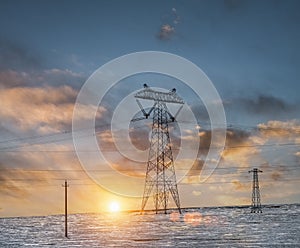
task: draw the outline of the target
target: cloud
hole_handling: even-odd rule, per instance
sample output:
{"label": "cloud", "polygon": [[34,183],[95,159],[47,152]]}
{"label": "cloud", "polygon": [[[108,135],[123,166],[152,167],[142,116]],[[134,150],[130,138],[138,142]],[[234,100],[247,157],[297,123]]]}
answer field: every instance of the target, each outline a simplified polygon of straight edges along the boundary
{"label": "cloud", "polygon": [[14,87],[23,86],[31,84],[31,78],[29,74],[30,73],[23,72],[19,72],[12,70],[6,70],[4,71],[0,71],[0,89],[3,88]]}
{"label": "cloud", "polygon": [[2,39],[0,39],[0,70],[31,70],[39,68],[41,68],[42,62],[39,56],[38,56],[31,51],[26,47],[23,45],[10,41]]}
{"label": "cloud", "polygon": [[[92,183],[92,181],[86,174],[82,168],[74,152],[64,152],[62,151],[72,149],[72,145],[69,141],[68,144],[64,145],[57,143],[52,143],[50,146],[45,144],[35,145],[33,152],[25,152],[28,148],[20,149],[16,152],[1,152],[0,163],[0,190],[1,206],[5,210],[0,214],[4,216],[35,215],[56,214],[61,212],[61,206],[63,190],[61,186],[64,180],[68,180],[70,187],[72,197],[70,199],[70,212],[85,211],[92,208],[94,212],[99,210],[97,204],[99,197],[95,191],[101,191],[101,199],[107,194],[97,185]],[[39,152],[39,150],[50,150],[55,151],[59,152]],[[87,197],[86,190],[88,189],[90,193]],[[77,184],[82,184],[82,187],[76,187]],[[94,202],[89,198],[97,198]],[[81,204],[83,200],[84,204]]]}
{"label": "cloud", "polygon": [[226,146],[231,147],[239,145],[245,144],[249,137],[250,137],[250,133],[244,130],[240,129],[238,129],[228,128],[226,132]]}
{"label": "cloud", "polygon": [[30,72],[18,71],[9,69],[9,70],[0,71],[0,89],[7,88],[20,87],[18,86],[29,87],[54,86],[69,85],[75,88],[79,89],[85,80],[84,76],[78,73],[75,73],[69,70],[65,70],[55,69]]}
{"label": "cloud", "polygon": [[166,15],[164,19],[168,19],[170,20],[165,20],[165,23],[161,25],[159,33],[157,35],[158,39],[163,40],[170,40],[173,36],[175,33],[175,28],[180,22],[180,17],[177,13],[176,7],[175,9],[174,6],[171,10],[172,14],[170,15]]}
{"label": "cloud", "polygon": [[79,73],[77,73],[67,69],[63,70],[54,68],[54,69],[45,70],[40,73],[36,75],[36,80],[38,84],[49,85],[54,86],[69,85],[74,88],[78,89],[82,86],[86,79],[87,78],[83,75]]}
{"label": "cloud", "polygon": [[230,181],[233,183],[234,187],[235,190],[240,191],[249,191],[249,187],[248,183],[242,183],[238,180],[237,179]]}
{"label": "cloud", "polygon": [[[61,167],[57,166],[63,164],[65,169],[78,166],[70,156],[68,153],[62,156],[58,153],[28,152],[24,150],[20,149],[15,152],[9,152],[1,151],[0,168],[0,193],[1,197],[20,198],[23,200],[32,196],[32,189],[39,185],[48,185],[52,179],[58,178],[64,174],[54,170]],[[57,145],[51,145],[61,152],[65,146]],[[41,145],[35,147],[36,150],[45,149],[45,146]],[[73,176],[72,172],[67,174],[69,178]],[[38,170],[34,169],[38,167]]]}
{"label": "cloud", "polygon": [[226,115],[228,120],[236,120],[233,122],[244,123],[248,122],[250,123],[265,122],[269,120],[283,120],[295,118],[298,118],[299,112],[297,107],[298,103],[292,100],[287,100],[276,96],[260,94],[255,96],[247,97],[247,96],[240,98],[234,98],[223,101],[224,107],[226,111]]}
{"label": "cloud", "polygon": [[277,181],[281,179],[282,179],[282,173],[278,172],[279,171],[276,171],[272,172],[270,177],[275,181]]}
{"label": "cloud", "polygon": [[299,143],[300,135],[300,124],[299,120],[298,120],[292,119],[294,120],[281,121],[275,120],[271,120],[265,123],[261,123],[257,125],[258,131],[255,136],[259,138],[260,139],[264,140],[264,143],[273,142],[271,143],[277,142],[284,143],[282,142],[293,143]]}
{"label": "cloud", "polygon": [[226,133],[226,147],[221,156],[221,162],[223,166],[236,167],[236,172],[239,167],[250,167],[254,163],[261,163],[260,150],[256,147],[255,147],[251,138],[252,137],[250,132],[240,129],[228,129]]}
{"label": "cloud", "polygon": [[146,174],[146,162],[136,162],[126,158],[123,156],[117,156],[119,157],[116,161],[116,163],[110,163],[110,166],[115,170],[122,174],[129,176],[136,177],[140,177],[144,178]]}
{"label": "cloud", "polygon": [[28,192],[27,191],[24,187],[20,187],[16,185],[16,182],[11,180],[10,178],[13,177],[20,176],[21,179],[23,175],[20,175],[20,173],[12,173],[11,171],[7,171],[5,165],[3,165],[2,160],[1,158],[0,165],[0,186],[1,184],[0,191],[0,195],[5,195],[11,197],[24,197],[28,196]]}
{"label": "cloud", "polygon": [[[241,152],[244,155],[248,153],[253,155],[253,151],[247,147],[244,147],[251,144],[251,141],[249,141],[250,133],[244,130],[240,129],[229,128],[226,132],[226,140],[225,147],[226,147],[223,153],[222,154],[222,159],[224,159],[228,160],[228,159],[232,160],[240,156]],[[245,159],[245,157],[242,158]]]}
{"label": "cloud", "polygon": [[193,190],[192,193],[194,196],[199,196],[203,193],[200,191],[199,191]]}
{"label": "cloud", "polygon": [[[250,133],[242,129],[228,128],[226,131],[226,147],[230,148],[239,145],[246,144],[250,136]],[[199,129],[200,142],[199,153],[206,153],[209,148],[210,148],[211,144],[211,130],[203,130]]]}
{"label": "cloud", "polygon": [[299,120],[277,121],[279,120],[271,120],[266,123],[262,123],[257,126],[259,130],[264,136],[269,137],[286,137],[291,136],[300,135],[300,124]]}
{"label": "cloud", "polygon": [[[240,129],[229,128],[226,132],[226,148],[221,155],[221,159],[220,163],[224,165],[229,164],[232,166],[243,166],[247,165],[252,156],[255,156],[258,152],[256,148],[242,147],[251,144],[248,138],[252,135],[248,132]],[[189,183],[199,182],[199,177],[201,173],[202,169],[207,158],[206,157],[210,147],[214,150],[214,146],[218,147],[218,144],[211,144],[211,130],[199,130],[200,142],[197,158],[193,161],[189,161],[191,167],[186,175],[186,182]],[[218,161],[213,160],[211,161],[206,161],[210,164],[214,164]]]}
{"label": "cloud", "polygon": [[173,17],[173,21],[174,25],[176,25],[180,23],[180,19],[181,19],[177,12],[177,9],[173,7],[172,10]]}
{"label": "cloud", "polygon": [[[78,89],[84,80],[84,77],[80,74],[75,73],[69,70],[52,69],[46,70],[25,72],[12,70],[6,70],[0,71],[0,96],[2,104],[0,108],[1,128],[0,132],[6,130],[6,133],[16,133],[27,132],[30,136],[34,133],[43,134],[53,132],[58,132],[64,130],[70,130],[71,126],[74,104],[78,93]],[[86,110],[81,113],[83,119],[89,116]],[[105,112],[104,108],[100,108],[100,113]]]}
{"label": "cloud", "polygon": [[268,115],[276,113],[285,113],[285,112],[294,110],[294,107],[283,100],[279,98],[273,96],[267,95],[258,95],[256,99],[239,99],[240,104],[244,109],[250,113],[255,114],[264,114]]}
{"label": "cloud", "polygon": [[168,40],[173,36],[175,32],[175,28],[169,24],[166,24],[162,25],[158,34],[158,38],[161,40]]}
{"label": "cloud", "polygon": [[17,132],[23,131],[34,130],[38,133],[48,133],[52,131],[56,132],[61,130],[70,129],[72,118],[74,103],[77,92],[68,86],[62,86],[60,87],[53,87],[35,88],[19,87],[11,88],[0,91],[0,96],[2,103],[0,110],[0,117],[2,121],[2,126],[10,130],[13,130]]}

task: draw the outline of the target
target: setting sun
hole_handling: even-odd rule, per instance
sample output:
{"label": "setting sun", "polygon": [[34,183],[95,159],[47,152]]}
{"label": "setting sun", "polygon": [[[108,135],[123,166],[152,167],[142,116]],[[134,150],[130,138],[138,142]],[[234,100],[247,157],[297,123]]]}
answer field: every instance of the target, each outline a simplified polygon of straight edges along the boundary
{"label": "setting sun", "polygon": [[112,212],[119,212],[120,210],[120,204],[117,202],[111,202],[109,205],[109,211]]}

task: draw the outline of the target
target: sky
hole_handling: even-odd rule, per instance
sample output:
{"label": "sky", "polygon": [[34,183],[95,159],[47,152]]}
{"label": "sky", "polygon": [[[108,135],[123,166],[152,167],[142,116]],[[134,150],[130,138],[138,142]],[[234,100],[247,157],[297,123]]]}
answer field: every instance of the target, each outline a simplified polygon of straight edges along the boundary
{"label": "sky", "polygon": [[[251,175],[247,172],[256,166],[264,171],[259,176],[263,204],[300,203],[299,181],[300,143],[300,83],[300,36],[299,29],[300,23],[299,0],[241,1],[237,0],[189,1],[118,1],[114,0],[86,1],[14,1],[1,0],[0,5],[0,100],[0,216],[42,215],[63,213],[63,183],[66,178],[69,183],[69,208],[72,213],[105,211],[111,201],[119,201],[123,209],[140,209],[141,199],[135,195],[142,195],[145,163],[132,163],[117,152],[109,126],[114,111],[125,96],[141,88],[145,80],[152,86],[170,89],[174,86],[195,114],[199,128],[200,146],[196,160],[189,156],[175,165],[180,175],[180,169],[190,167],[191,169],[178,185],[182,207],[200,206],[248,205],[251,199]],[[209,148],[211,137],[208,115],[202,102],[187,88],[174,79],[163,75],[142,74],[122,80],[108,92],[98,109],[96,121],[96,137],[107,158],[106,164],[130,177],[117,181],[114,174],[104,170],[105,164],[97,164],[106,188],[98,185],[87,175],[74,150],[72,139],[72,118],[75,101],[81,88],[94,71],[111,60],[123,55],[142,51],[160,51],[176,54],[189,60],[203,70],[213,83],[223,101],[227,122],[226,149],[220,154],[221,158],[217,168],[211,177],[203,183],[198,180]],[[131,125],[131,142],[142,151],[149,148],[150,121]],[[195,138],[190,133],[192,125],[179,132],[175,124],[169,128],[175,145],[180,143],[180,139],[195,143]],[[141,182],[133,188],[130,182],[131,177],[139,178]],[[121,128],[117,133],[117,139],[124,139]],[[91,113],[83,112],[81,118],[85,119]],[[123,195],[127,189],[130,193]]]}

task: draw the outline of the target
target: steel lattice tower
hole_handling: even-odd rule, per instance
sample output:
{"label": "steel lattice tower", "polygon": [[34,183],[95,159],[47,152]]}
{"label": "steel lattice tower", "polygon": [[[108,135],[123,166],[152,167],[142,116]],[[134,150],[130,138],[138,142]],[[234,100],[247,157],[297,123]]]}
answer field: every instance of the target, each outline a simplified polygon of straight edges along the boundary
{"label": "steel lattice tower", "polygon": [[249,173],[253,173],[253,177],[252,194],[252,198],[251,213],[262,213],[261,205],[260,194],[259,183],[258,176],[258,172],[260,172],[261,174],[262,171],[256,168],[253,169],[249,171]]}
{"label": "steel lattice tower", "polygon": [[[155,210],[157,214],[159,210],[163,210],[166,214],[169,199],[169,195],[171,195],[178,209],[179,213],[181,213],[180,202],[178,191],[175,171],[172,152],[171,144],[168,127],[168,123],[175,121],[175,118],[183,106],[184,102],[176,93],[175,88],[169,92],[164,92],[153,90],[144,83],[144,89],[138,92],[135,96],[137,102],[143,113],[144,117],[142,118],[133,119],[132,121],[144,119],[150,117],[153,119],[150,146],[148,158],[146,175],[141,211],[144,211],[147,202],[152,193],[154,200]],[[143,108],[139,100],[137,99],[145,99],[155,101],[152,107],[147,113]],[[175,116],[172,116],[168,109],[166,103],[175,103],[181,105]]]}

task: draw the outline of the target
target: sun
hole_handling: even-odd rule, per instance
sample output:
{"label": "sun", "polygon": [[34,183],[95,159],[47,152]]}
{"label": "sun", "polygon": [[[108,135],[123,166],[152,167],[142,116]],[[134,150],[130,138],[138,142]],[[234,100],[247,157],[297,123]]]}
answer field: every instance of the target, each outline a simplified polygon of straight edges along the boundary
{"label": "sun", "polygon": [[109,211],[115,213],[120,211],[120,204],[119,203],[114,201],[115,202],[111,202],[109,205]]}

